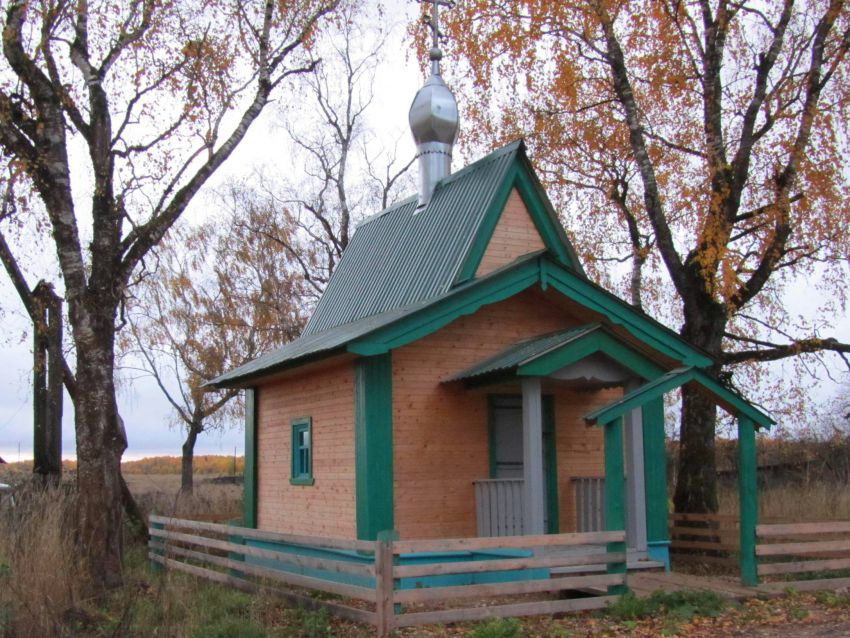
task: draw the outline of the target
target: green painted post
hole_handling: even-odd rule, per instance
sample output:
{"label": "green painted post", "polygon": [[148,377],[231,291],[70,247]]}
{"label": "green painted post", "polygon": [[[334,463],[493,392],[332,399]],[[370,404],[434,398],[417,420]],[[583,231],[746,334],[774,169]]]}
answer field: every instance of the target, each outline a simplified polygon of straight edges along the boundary
{"label": "green painted post", "polygon": [[394,528],[393,454],[392,441],[392,366],[391,353],[361,358],[357,361],[355,371],[355,473],[357,537],[362,540],[376,540],[379,532]]}
{"label": "green painted post", "polygon": [[667,472],[667,458],[665,441],[663,397],[659,397],[650,401],[643,406],[642,414],[643,430],[645,487],[647,526],[647,538],[649,558],[664,562],[668,571],[670,567],[669,559]]}
{"label": "green painted post", "polygon": [[[605,499],[606,531],[625,531],[625,475],[623,437],[623,418],[619,417],[604,425],[605,486]],[[620,563],[608,563],[607,572],[611,574],[626,574],[627,565],[625,561]],[[607,551],[611,553],[626,553],[626,542],[608,543]],[[608,588],[608,595],[623,595],[627,589],[625,585],[615,585]]]}
{"label": "green painted post", "polygon": [[[151,572],[154,574],[161,574],[164,570],[164,565],[157,561],[151,558]],[[165,528],[164,524],[151,522],[149,524],[151,529],[162,530]],[[165,551],[158,549],[150,549],[151,553],[165,557]],[[164,544],[166,540],[160,537],[151,536],[151,541],[155,540],[156,542]]]}
{"label": "green painted post", "polygon": [[245,452],[243,486],[243,526],[249,528],[257,528],[257,457],[256,453],[257,429],[257,409],[258,389],[248,388],[245,392]]}
{"label": "green painted post", "polygon": [[[235,561],[245,562],[245,556],[242,552],[230,551],[228,553],[228,558]],[[230,535],[229,540],[231,543],[239,545],[244,545],[245,541],[244,537],[237,535]],[[242,578],[245,574],[240,570],[232,568],[228,570],[231,577]]]}
{"label": "green painted post", "polygon": [[754,586],[758,584],[758,563],[756,555],[756,527],[758,523],[757,461],[754,423],[750,418],[738,414],[738,452],[740,523],[740,567],[742,584],[749,586]]}

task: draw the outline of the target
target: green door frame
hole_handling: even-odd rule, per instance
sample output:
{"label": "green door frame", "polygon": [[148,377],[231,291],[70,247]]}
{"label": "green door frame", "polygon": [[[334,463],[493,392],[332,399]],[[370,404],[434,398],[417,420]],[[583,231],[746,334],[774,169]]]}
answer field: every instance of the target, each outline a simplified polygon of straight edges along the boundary
{"label": "green door frame", "polygon": [[[557,461],[557,453],[554,397],[550,395],[543,395],[542,400],[544,444],[544,453],[547,463],[546,481],[547,495],[547,534],[558,534],[560,529],[559,518],[559,503]],[[495,414],[496,400],[502,398],[521,399],[521,394],[487,394],[488,422],[489,468],[489,478],[496,478]]]}

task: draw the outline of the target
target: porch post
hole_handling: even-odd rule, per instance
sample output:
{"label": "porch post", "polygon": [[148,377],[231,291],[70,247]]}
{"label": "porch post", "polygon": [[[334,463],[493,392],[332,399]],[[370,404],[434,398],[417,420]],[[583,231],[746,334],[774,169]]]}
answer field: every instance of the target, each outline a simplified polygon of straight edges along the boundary
{"label": "porch post", "polygon": [[755,586],[759,582],[757,570],[758,566],[756,554],[756,528],[758,520],[757,461],[755,438],[755,427],[752,420],[742,415],[738,415],[738,462],[740,517],[740,566],[742,583],[749,586]]}
{"label": "porch post", "polygon": [[[625,476],[623,440],[623,417],[617,417],[614,421],[604,424],[605,489],[605,523],[606,531],[620,531],[625,529],[625,492],[624,488]],[[608,573],[625,573],[627,569],[627,562],[608,564]],[[607,551],[613,553],[626,553],[626,543],[608,543]],[[609,595],[617,595],[625,593],[625,586],[610,586],[608,591]]]}
{"label": "porch post", "polygon": [[[645,489],[644,456],[644,448],[642,414],[642,409],[639,407],[624,415],[626,492],[627,498],[626,514],[627,526],[627,546],[640,551],[647,551],[647,519]],[[641,383],[639,379],[632,379],[627,381],[624,388],[626,394],[637,389]]]}
{"label": "porch post", "polygon": [[659,397],[646,403],[643,408],[643,430],[646,500],[648,557],[652,560],[663,561],[668,572],[670,568],[667,495],[667,455],[665,441],[663,397]]}
{"label": "porch post", "polygon": [[535,535],[545,533],[544,526],[543,451],[541,379],[537,378],[527,378],[522,381],[523,458],[523,471],[524,485],[523,512],[524,534]]}

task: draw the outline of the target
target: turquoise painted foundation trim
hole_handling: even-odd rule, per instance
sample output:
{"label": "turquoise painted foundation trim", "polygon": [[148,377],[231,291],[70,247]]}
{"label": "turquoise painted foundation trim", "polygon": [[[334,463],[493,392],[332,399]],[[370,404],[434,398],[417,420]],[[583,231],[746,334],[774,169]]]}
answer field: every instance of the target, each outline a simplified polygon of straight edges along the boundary
{"label": "turquoise painted foundation trim", "polygon": [[647,554],[649,559],[655,561],[664,562],[666,572],[671,570],[669,550],[670,541],[667,540],[663,541],[648,541]]}
{"label": "turquoise painted foundation trim", "polygon": [[380,355],[362,358],[355,363],[355,447],[356,519],[357,537],[361,540],[376,540],[380,532],[394,529],[394,499],[392,395],[392,367],[391,352]]}
{"label": "turquoise painted foundation trim", "polygon": [[[307,556],[369,565],[375,561],[371,554],[347,550],[299,546],[273,542],[244,539],[247,546],[280,552],[280,560],[245,556],[246,563],[334,582],[373,588],[375,584],[374,577],[305,567],[287,560],[287,556]],[[550,570],[545,568],[463,573],[398,579],[397,589],[410,589],[532,580],[545,580],[551,577]],[[427,552],[398,555],[398,565],[404,565],[525,558],[533,556],[533,550],[513,549],[494,549],[482,551]]]}

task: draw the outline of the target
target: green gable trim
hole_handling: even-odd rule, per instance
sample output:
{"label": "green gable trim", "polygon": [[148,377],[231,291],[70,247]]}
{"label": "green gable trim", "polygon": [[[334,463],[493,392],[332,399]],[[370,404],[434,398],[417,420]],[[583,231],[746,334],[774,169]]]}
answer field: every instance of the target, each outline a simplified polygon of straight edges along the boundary
{"label": "green gable trim", "polygon": [[538,283],[543,287],[550,286],[567,297],[607,317],[612,323],[621,325],[638,339],[663,354],[687,365],[703,367],[713,363],[709,357],[690,345],[677,334],[598,286],[549,259],[543,254],[523,258],[481,278],[469,282],[422,308],[412,312],[391,323],[349,342],[347,347],[349,352],[364,355],[380,354],[412,342],[436,331],[461,316],[474,313],[482,306],[502,301]]}
{"label": "green gable trim", "polygon": [[513,163],[495,194],[474,237],[455,281],[456,285],[472,279],[477,271],[506,205],[512,190],[516,188],[536,228],[549,252],[563,264],[574,269],[578,272],[583,272],[581,265],[542,186],[537,179],[524,153],[516,153]]}
{"label": "green gable trim", "polygon": [[603,353],[644,379],[653,379],[664,374],[665,370],[642,354],[627,346],[599,326],[597,329],[518,367],[517,374],[521,376],[547,376],[592,354]]}
{"label": "green gable trim", "polygon": [[380,532],[393,529],[394,519],[392,408],[392,368],[391,353],[359,359],[355,364],[355,478],[357,538],[361,540],[376,540]]}
{"label": "green gable trim", "polygon": [[518,262],[503,270],[497,271],[498,275],[482,279],[450,294],[417,312],[349,343],[348,350],[356,354],[367,355],[380,354],[412,342],[433,333],[461,316],[472,314],[481,307],[507,299],[532,286],[539,280],[539,267],[537,258]]}
{"label": "green gable trim", "polygon": [[690,382],[696,382],[712,394],[716,402],[737,417],[744,416],[760,426],[768,428],[775,423],[773,419],[750,404],[732,391],[726,388],[703,372],[691,367],[676,369],[651,382],[644,384],[617,401],[590,413],[583,418],[590,424],[600,423],[607,424],[636,408],[638,408],[670,391]]}
{"label": "green gable trim", "polygon": [[602,313],[613,323],[621,325],[636,337],[651,347],[690,366],[703,367],[711,365],[713,361],[688,343],[673,331],[633,308],[622,300],[587,280],[551,263],[545,266],[545,282],[552,287],[568,297],[592,310]]}
{"label": "green gable trim", "polygon": [[248,528],[257,528],[257,488],[258,484],[257,475],[257,438],[258,412],[257,407],[258,389],[250,388],[245,390],[245,442],[243,480],[243,525]]}

